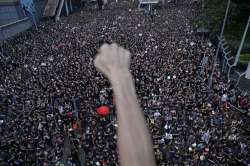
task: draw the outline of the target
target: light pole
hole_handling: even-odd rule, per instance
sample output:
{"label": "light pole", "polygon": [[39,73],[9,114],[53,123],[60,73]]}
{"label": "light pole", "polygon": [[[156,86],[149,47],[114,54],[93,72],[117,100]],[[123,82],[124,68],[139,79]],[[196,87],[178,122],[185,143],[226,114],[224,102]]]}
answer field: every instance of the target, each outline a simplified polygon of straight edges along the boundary
{"label": "light pole", "polygon": [[229,10],[231,2],[231,0],[228,0],[227,6],[224,18],[223,24],[219,38],[219,39],[216,52],[215,58],[213,64],[211,75],[209,81],[209,88],[211,88],[212,87],[213,75],[215,71],[215,65],[217,61],[218,56],[221,44],[221,40],[223,36],[226,23],[226,22],[228,15]]}

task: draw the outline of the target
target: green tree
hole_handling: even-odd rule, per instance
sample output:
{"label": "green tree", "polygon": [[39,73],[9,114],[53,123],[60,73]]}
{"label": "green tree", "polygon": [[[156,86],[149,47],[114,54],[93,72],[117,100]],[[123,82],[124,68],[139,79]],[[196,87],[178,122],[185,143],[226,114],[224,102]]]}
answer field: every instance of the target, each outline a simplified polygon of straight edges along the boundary
{"label": "green tree", "polygon": [[[247,21],[250,14],[250,0],[232,0],[231,3],[229,14],[225,31],[225,35],[227,39],[231,45],[234,49],[237,49]],[[221,28],[225,12],[228,0],[204,0],[204,10],[203,10],[201,15],[199,24],[202,24],[211,31],[210,35],[212,38],[216,37],[219,33]],[[246,41],[247,50],[248,49],[250,49],[250,35],[248,35]]]}

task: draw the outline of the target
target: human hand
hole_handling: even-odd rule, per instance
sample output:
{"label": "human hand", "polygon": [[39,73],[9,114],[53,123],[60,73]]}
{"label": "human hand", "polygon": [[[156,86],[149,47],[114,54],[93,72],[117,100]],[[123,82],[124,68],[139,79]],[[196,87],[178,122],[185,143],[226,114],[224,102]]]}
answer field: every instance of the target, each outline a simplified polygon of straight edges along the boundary
{"label": "human hand", "polygon": [[110,81],[111,81],[118,76],[125,73],[128,73],[129,69],[130,61],[130,52],[122,47],[118,46],[117,44],[113,44],[109,45],[110,44],[104,44],[100,49],[94,61],[94,64],[96,68],[107,76]]}

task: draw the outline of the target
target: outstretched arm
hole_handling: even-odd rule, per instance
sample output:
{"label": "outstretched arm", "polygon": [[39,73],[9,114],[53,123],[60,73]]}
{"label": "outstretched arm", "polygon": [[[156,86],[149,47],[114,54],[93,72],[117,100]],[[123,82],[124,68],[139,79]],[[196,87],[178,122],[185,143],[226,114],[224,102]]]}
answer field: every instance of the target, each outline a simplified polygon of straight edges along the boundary
{"label": "outstretched arm", "polygon": [[122,166],[155,166],[155,161],[153,152],[151,139],[148,130],[146,126],[144,117],[137,100],[133,79],[131,74],[129,70],[130,60],[130,52],[121,47],[116,44],[109,45],[105,44],[101,48],[95,60],[95,65],[98,70],[102,72],[107,76],[111,83],[113,87],[116,100],[117,111],[118,121],[118,141],[119,153]]}

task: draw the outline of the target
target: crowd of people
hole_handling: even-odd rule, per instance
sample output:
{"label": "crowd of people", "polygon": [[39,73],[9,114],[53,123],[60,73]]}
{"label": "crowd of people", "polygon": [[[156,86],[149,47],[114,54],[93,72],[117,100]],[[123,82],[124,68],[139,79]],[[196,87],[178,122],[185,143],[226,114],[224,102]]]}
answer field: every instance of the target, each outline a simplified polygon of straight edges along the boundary
{"label": "crowd of people", "polygon": [[[131,71],[133,75],[140,104],[143,109],[149,130],[152,136],[156,160],[158,166],[173,165],[229,165],[250,164],[250,98],[239,93],[233,83],[226,79],[217,66],[214,76],[213,86],[210,90],[207,85],[211,70],[215,49],[209,40],[196,34],[194,21],[199,14],[199,3],[187,0],[179,1],[176,5],[168,4],[163,8],[156,9],[153,19],[141,12],[129,1],[122,0],[118,2],[110,1],[107,8],[101,11],[86,6],[82,11],[65,18],[60,22],[42,21],[37,30],[30,30],[2,44],[0,66],[0,165],[54,165],[58,164],[81,165],[80,158],[84,154],[86,166],[106,166],[119,165],[119,158],[117,152],[117,127],[115,112],[115,100],[112,95],[112,90],[107,79],[94,68],[93,61],[99,47],[104,43],[118,43],[129,50],[132,54]],[[96,110],[99,105],[108,105],[112,111],[108,117],[102,117],[97,114]],[[242,114],[239,110],[245,110],[246,114]],[[204,57],[209,58],[205,63]]]}

